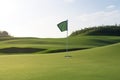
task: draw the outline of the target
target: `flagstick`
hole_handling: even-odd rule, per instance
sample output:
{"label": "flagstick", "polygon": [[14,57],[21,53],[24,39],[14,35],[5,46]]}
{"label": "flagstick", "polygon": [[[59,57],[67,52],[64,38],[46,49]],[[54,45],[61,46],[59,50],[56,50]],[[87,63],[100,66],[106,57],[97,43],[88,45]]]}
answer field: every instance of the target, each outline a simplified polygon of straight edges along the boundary
{"label": "flagstick", "polygon": [[[69,27],[68,29],[68,23],[67,25],[66,37],[66,56],[64,56],[70,58],[68,57],[73,57],[69,55],[68,50],[68,45],[69,47],[68,40],[69,40],[68,37],[68,33]],[[68,22],[68,20],[66,21]]]}
{"label": "flagstick", "polygon": [[[68,54],[68,29],[67,31],[66,34],[67,32],[66,37],[66,51]],[[67,56],[68,56],[68,55],[67,54]]]}

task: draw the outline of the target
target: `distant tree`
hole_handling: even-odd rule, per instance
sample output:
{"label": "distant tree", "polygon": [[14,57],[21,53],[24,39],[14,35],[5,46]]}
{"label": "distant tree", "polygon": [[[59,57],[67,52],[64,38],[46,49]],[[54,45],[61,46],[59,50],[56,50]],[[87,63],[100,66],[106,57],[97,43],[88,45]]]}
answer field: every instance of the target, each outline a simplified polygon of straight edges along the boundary
{"label": "distant tree", "polygon": [[3,31],[2,34],[4,37],[9,36],[8,32],[7,31]]}
{"label": "distant tree", "polygon": [[0,31],[0,37],[10,37],[9,33],[6,31]]}

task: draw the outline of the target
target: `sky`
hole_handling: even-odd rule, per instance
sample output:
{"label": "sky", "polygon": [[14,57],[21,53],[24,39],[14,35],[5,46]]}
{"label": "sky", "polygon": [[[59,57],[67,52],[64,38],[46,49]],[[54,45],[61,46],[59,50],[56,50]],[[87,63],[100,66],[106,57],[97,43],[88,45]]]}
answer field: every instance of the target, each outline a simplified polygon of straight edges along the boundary
{"label": "sky", "polygon": [[68,31],[69,35],[73,32],[77,30],[79,30],[88,27],[103,25],[107,25],[120,24],[120,0],[0,0],[0,31],[6,31],[11,35],[17,37],[30,37],[49,38],[57,38],[66,37],[66,32],[60,32],[59,27],[58,29],[57,24],[63,21],[68,20],[68,25],[69,29]]}

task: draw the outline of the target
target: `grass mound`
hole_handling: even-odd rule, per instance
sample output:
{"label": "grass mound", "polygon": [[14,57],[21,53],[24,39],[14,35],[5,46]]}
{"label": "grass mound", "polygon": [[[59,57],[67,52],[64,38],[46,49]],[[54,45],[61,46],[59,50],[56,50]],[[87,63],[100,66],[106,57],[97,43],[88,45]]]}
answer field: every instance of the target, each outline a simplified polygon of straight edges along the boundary
{"label": "grass mound", "polygon": [[[55,53],[66,52],[66,49],[57,49],[55,50],[51,50],[46,53]],[[88,48],[73,48],[71,49],[67,49],[67,52],[80,50],[90,49]]]}

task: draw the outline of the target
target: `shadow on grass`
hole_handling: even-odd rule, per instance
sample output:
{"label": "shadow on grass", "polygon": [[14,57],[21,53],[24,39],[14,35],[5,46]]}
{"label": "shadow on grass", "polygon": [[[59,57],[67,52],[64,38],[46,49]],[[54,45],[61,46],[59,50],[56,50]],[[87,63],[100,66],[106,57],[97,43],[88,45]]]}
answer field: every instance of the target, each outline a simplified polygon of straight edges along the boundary
{"label": "shadow on grass", "polygon": [[5,53],[10,54],[14,53],[12,54],[19,53],[31,53],[38,52],[46,50],[46,49],[33,48],[23,48],[13,47],[9,47],[11,48],[6,48],[0,49],[0,53]]}
{"label": "shadow on grass", "polygon": [[[62,52],[66,52],[66,49],[56,49],[58,50],[53,50],[46,52],[49,53],[57,53]],[[88,48],[70,48],[72,49],[68,49],[68,51],[74,51],[79,50],[90,49]]]}

